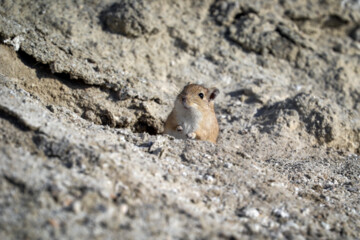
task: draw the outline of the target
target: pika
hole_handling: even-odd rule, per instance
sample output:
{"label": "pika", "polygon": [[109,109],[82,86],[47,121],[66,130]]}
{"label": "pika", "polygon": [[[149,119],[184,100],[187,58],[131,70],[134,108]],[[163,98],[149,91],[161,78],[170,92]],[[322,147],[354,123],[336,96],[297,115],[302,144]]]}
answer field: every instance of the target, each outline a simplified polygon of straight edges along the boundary
{"label": "pika", "polygon": [[217,120],[214,109],[214,101],[220,91],[216,88],[211,88],[209,89],[201,85],[195,84],[187,84],[176,98],[173,110],[169,115],[165,123],[164,129],[164,133],[171,135],[177,138],[184,139],[188,138],[193,139],[203,140],[216,143],[218,137],[219,131],[218,121]]}

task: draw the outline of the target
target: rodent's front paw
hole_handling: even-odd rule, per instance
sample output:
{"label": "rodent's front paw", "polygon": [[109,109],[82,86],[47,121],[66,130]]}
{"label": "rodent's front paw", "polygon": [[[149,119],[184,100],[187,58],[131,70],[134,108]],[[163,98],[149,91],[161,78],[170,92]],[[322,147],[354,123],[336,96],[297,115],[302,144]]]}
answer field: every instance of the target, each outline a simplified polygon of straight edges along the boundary
{"label": "rodent's front paw", "polygon": [[196,137],[196,133],[194,132],[190,132],[192,133],[188,133],[187,136],[189,139],[195,139]]}
{"label": "rodent's front paw", "polygon": [[180,132],[183,130],[182,126],[178,125],[176,129],[179,133]]}

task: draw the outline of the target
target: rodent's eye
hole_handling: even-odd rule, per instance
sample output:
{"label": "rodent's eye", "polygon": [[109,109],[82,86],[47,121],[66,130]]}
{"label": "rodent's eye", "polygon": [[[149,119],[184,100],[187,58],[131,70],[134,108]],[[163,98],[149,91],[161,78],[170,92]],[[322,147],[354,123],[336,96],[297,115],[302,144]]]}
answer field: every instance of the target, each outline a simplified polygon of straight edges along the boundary
{"label": "rodent's eye", "polygon": [[203,93],[200,93],[198,94],[201,99],[203,99],[204,95]]}

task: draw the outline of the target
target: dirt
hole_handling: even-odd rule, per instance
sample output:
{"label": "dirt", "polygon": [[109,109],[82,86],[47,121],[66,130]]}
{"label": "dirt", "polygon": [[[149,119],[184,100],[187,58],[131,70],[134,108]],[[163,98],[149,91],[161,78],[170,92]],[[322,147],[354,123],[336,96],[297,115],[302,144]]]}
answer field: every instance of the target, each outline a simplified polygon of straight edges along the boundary
{"label": "dirt", "polygon": [[[71,0],[60,2],[42,0],[37,2],[0,0],[0,239],[115,239],[251,239],[255,238],[274,239],[360,239],[360,103],[360,1],[247,1],[243,0],[199,1],[94,1]],[[164,121],[171,110],[176,95],[188,81],[220,89],[215,108],[220,127],[220,136],[217,144],[192,140],[181,140],[162,134]]]}

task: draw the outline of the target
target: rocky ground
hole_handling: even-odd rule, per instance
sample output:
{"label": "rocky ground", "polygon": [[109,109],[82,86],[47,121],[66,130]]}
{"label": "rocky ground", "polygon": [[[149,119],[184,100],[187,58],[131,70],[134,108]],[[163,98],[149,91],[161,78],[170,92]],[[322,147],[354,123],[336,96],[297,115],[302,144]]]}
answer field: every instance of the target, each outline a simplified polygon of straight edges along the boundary
{"label": "rocky ground", "polygon": [[[0,239],[259,239],[360,239],[360,0],[295,1],[257,0],[188,1],[76,0],[58,1],[0,0]],[[188,81],[220,89],[221,94],[216,100],[216,111],[221,131],[218,143],[176,139],[162,134],[164,122],[177,94]]]}

